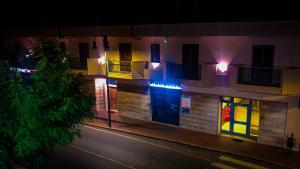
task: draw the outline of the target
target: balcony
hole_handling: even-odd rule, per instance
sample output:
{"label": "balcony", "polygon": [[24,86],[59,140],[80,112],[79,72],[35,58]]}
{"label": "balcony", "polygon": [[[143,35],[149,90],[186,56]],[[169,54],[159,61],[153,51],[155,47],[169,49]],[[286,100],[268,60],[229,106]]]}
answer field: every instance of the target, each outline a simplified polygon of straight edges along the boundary
{"label": "balcony", "polygon": [[201,65],[187,64],[179,64],[168,62],[166,62],[166,74],[167,78],[172,79],[176,79],[193,80],[201,80]]}
{"label": "balcony", "polygon": [[249,68],[242,67],[238,68],[238,84],[253,85],[263,86],[274,87],[281,87],[281,69],[263,68]]}
{"label": "balcony", "polygon": [[130,61],[109,61],[109,72],[116,72],[127,73],[131,73],[132,71],[132,62]]}
{"label": "balcony", "polygon": [[[148,79],[148,75],[147,62],[145,61],[127,61],[109,60],[108,63],[109,76],[110,78],[129,79]],[[90,58],[87,60],[88,64],[88,75],[105,75],[105,65],[106,64],[102,65],[98,62],[98,58]]]}

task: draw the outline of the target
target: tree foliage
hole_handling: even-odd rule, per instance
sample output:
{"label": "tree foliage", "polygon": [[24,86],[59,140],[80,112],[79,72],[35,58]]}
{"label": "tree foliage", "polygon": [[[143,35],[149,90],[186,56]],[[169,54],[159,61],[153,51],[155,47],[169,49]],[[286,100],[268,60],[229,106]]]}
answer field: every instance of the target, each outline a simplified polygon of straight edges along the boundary
{"label": "tree foliage", "polygon": [[8,149],[7,151],[9,139],[13,136],[14,133],[13,126],[14,121],[13,120],[14,118],[10,111],[10,101],[8,93],[9,93],[10,81],[11,83],[9,76],[9,70],[8,63],[0,60],[0,127],[0,168],[2,169],[3,168],[4,169],[8,167]]}
{"label": "tree foliage", "polygon": [[[14,153],[16,157],[24,160],[33,159],[38,165],[42,160],[57,144],[62,145],[66,145],[71,144],[75,137],[81,135],[78,127],[84,118],[92,118],[93,114],[91,108],[94,99],[88,93],[84,88],[81,88],[83,81],[82,75],[72,73],[69,62],[70,57],[67,52],[61,50],[58,44],[54,42],[43,42],[37,51],[36,60],[37,64],[36,66],[37,70],[25,83],[23,78],[17,78],[10,83],[8,100],[10,108],[15,115],[13,119],[14,126],[12,131],[7,128],[0,132],[9,136],[14,144]],[[2,111],[0,116],[5,115]],[[10,120],[10,117],[5,118]],[[0,123],[3,123],[0,119]]]}

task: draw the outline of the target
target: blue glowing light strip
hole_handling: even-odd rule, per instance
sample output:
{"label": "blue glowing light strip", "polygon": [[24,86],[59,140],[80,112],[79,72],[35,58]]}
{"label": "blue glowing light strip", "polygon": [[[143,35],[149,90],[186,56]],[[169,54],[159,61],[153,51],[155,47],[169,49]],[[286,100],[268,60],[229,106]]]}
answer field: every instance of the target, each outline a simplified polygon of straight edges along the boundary
{"label": "blue glowing light strip", "polygon": [[156,83],[147,83],[152,87],[156,87],[163,88],[172,89],[181,90],[182,89],[181,86],[170,84]]}

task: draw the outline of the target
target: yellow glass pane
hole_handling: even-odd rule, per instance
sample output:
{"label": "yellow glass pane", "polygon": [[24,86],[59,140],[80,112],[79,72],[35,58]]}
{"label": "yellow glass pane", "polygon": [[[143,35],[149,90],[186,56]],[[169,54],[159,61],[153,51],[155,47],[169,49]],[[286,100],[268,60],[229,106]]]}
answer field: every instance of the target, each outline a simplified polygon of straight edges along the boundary
{"label": "yellow glass pane", "polygon": [[259,101],[253,101],[253,105],[252,107],[253,109],[251,115],[250,133],[251,136],[258,136],[259,130],[259,120],[260,116],[259,111]]}
{"label": "yellow glass pane", "polygon": [[246,125],[242,124],[239,124],[235,123],[233,127],[233,132],[235,133],[242,134],[246,134]]}
{"label": "yellow glass pane", "polygon": [[241,106],[235,106],[234,115],[234,121],[247,122],[247,107]]}
{"label": "yellow glass pane", "polygon": [[226,122],[222,124],[222,130],[227,131],[231,130],[230,129],[230,122]]}
{"label": "yellow glass pane", "polygon": [[234,98],[234,103],[247,104],[249,104],[249,99],[239,98]]}
{"label": "yellow glass pane", "polygon": [[223,99],[223,100],[228,101],[230,101],[230,97],[228,97],[224,96]]}

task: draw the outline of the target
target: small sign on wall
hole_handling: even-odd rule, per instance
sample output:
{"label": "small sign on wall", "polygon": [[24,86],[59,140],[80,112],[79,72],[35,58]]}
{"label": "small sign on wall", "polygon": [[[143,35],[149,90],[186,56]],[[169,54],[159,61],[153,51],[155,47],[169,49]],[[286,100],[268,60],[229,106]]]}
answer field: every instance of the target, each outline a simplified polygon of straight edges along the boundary
{"label": "small sign on wall", "polygon": [[181,97],[181,113],[184,115],[189,115],[191,112],[191,96],[187,96],[183,95]]}

